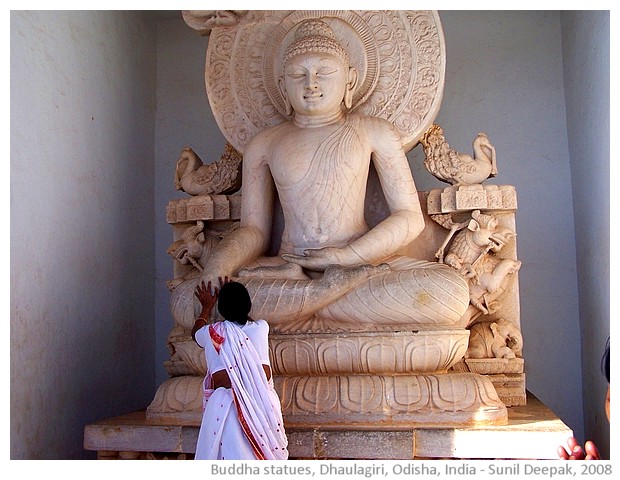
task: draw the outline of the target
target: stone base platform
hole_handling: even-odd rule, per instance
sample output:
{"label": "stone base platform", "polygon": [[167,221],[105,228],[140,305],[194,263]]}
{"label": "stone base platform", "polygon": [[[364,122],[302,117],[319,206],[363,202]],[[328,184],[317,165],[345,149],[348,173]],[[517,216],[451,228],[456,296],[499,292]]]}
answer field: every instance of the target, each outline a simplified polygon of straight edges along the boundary
{"label": "stone base platform", "polygon": [[[508,423],[502,426],[421,428],[400,428],[389,427],[370,429],[287,428],[290,459],[389,459],[394,460],[419,459],[557,459],[556,447],[565,444],[567,438],[573,435],[572,430],[534,396],[528,392],[526,405],[508,408]],[[85,427],[84,446],[86,450],[97,451],[99,459],[193,459],[199,428],[195,426],[186,426],[147,420],[144,410],[94,423]]]}

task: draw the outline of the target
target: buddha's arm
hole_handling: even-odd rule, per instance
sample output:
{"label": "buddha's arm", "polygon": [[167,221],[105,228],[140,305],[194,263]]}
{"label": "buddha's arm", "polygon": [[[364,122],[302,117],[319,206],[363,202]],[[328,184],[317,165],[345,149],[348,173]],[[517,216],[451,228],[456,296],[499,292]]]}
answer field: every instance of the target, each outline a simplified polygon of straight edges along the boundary
{"label": "buddha's arm", "polygon": [[374,136],[375,142],[373,160],[390,212],[389,216],[366,234],[350,244],[351,249],[355,251],[357,255],[369,263],[375,263],[391,255],[417,238],[424,228],[424,220],[416,186],[405,154],[401,146],[401,140],[393,126],[384,124],[380,125],[383,131],[376,129],[381,133]]}
{"label": "buddha's arm", "polygon": [[274,191],[274,187],[270,172],[263,156],[254,154],[255,149],[248,147],[244,155],[243,166],[243,191],[241,209],[241,227],[227,235],[218,245],[207,261],[204,270],[205,276],[217,278],[219,276],[232,276],[242,267],[268,250],[271,232]]}
{"label": "buddha's arm", "polygon": [[261,255],[265,250],[265,237],[260,230],[253,227],[241,227],[227,235],[216,247],[205,264],[203,278],[210,279],[227,276],[234,276],[236,272],[250,261]]}
{"label": "buddha's arm", "polygon": [[415,239],[423,229],[423,220],[421,214],[411,210],[400,210],[391,213],[391,215],[363,236],[351,243],[349,247],[357,258],[365,263],[375,264],[383,260],[392,255]]}

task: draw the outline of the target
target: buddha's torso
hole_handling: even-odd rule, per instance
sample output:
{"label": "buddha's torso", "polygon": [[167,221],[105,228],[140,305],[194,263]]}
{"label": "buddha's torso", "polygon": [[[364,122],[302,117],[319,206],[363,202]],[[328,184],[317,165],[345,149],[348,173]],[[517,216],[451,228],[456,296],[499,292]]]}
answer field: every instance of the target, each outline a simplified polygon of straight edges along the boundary
{"label": "buddha's torso", "polygon": [[288,251],[287,244],[294,250],[327,246],[341,246],[360,236],[368,230],[364,217],[364,202],[371,152],[368,139],[360,129],[360,121],[348,118],[331,125],[301,128],[291,123],[283,125],[275,131],[272,154],[267,161],[276,185],[284,213],[286,226],[283,239],[283,248]]}

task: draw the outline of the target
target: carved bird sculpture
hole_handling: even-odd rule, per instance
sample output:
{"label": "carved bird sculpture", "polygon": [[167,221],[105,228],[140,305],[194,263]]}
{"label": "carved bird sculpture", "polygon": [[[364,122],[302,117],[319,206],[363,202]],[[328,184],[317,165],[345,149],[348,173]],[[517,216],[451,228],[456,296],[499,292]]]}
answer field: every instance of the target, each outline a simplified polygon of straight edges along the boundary
{"label": "carved bird sculpture", "polygon": [[473,142],[474,157],[467,154],[461,153],[451,148],[445,140],[442,128],[434,123],[420,140],[424,148],[425,157],[424,164],[428,171],[437,178],[442,181],[456,186],[478,184],[497,174],[495,149],[489,140],[486,134],[482,132],[477,135]]}
{"label": "carved bird sculpture", "polygon": [[189,146],[183,149],[177,161],[175,175],[175,188],[191,195],[220,194],[231,194],[241,189],[241,169],[242,155],[228,142],[219,161],[205,165],[197,154]]}

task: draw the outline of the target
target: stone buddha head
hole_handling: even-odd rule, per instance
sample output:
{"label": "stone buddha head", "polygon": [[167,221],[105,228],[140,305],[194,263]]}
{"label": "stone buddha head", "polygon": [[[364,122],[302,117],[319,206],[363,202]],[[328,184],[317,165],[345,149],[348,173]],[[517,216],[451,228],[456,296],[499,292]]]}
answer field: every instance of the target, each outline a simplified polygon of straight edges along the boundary
{"label": "stone buddha head", "polygon": [[300,23],[296,31],[294,39],[285,52],[282,60],[283,72],[278,81],[278,86],[285,102],[286,112],[289,116],[293,113],[312,116],[316,115],[331,114],[340,110],[343,103],[346,109],[351,108],[353,95],[358,79],[357,69],[350,66],[348,54],[337,41],[333,31],[327,23],[318,19],[311,19]]}

